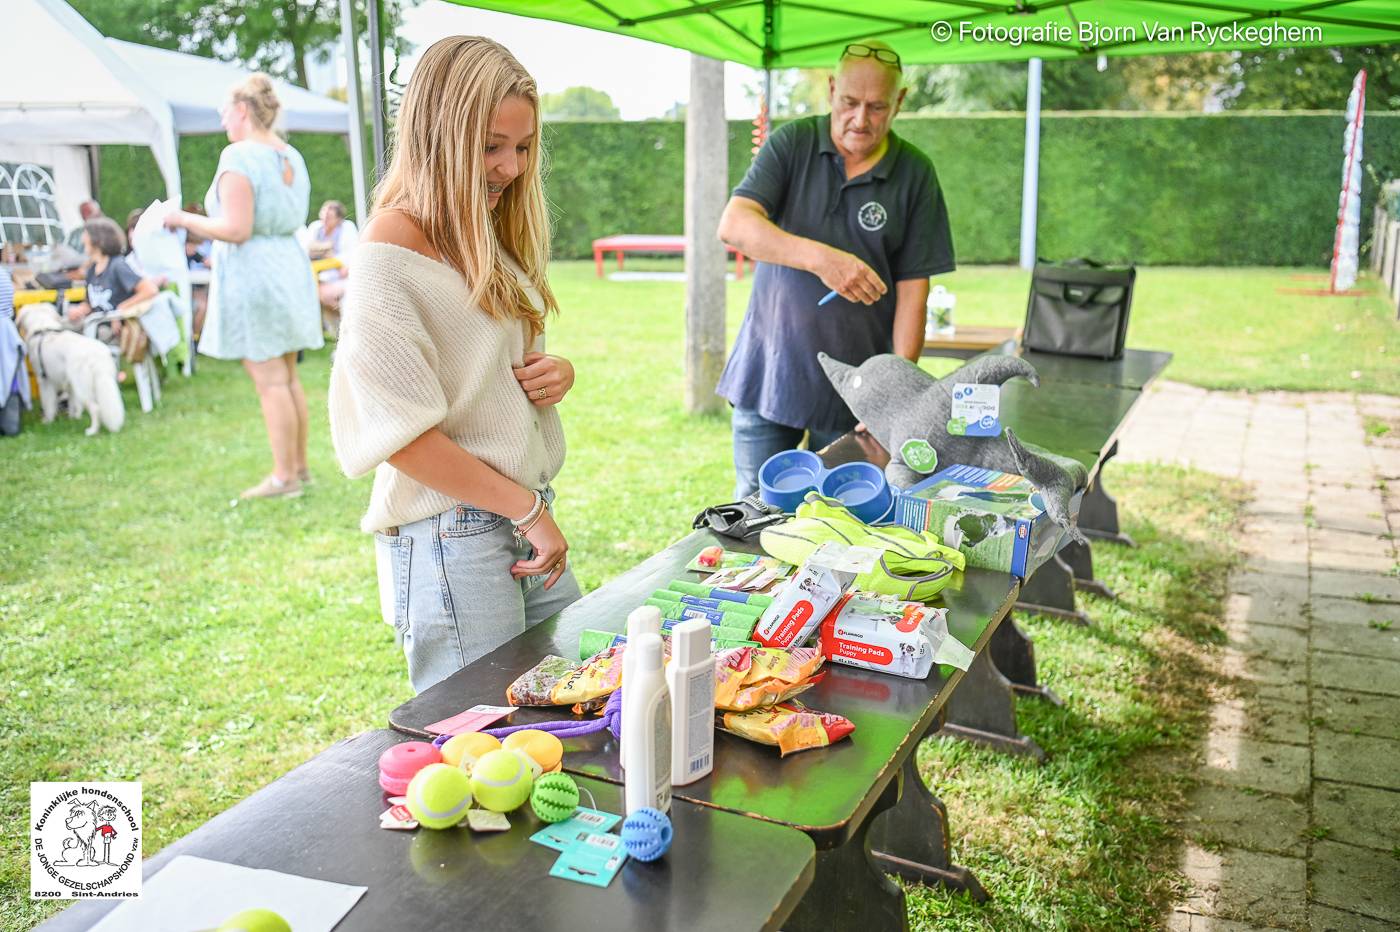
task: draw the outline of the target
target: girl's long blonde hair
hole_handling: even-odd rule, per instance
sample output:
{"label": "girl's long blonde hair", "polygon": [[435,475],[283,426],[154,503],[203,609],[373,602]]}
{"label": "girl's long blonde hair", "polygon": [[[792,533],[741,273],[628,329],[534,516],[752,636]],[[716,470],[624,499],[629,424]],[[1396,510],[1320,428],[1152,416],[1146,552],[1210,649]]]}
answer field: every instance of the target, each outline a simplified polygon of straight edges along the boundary
{"label": "girl's long blonde hair", "polygon": [[[467,281],[472,302],[497,319],[519,318],[528,324],[532,339],[542,333],[544,315],[559,308],[545,276],[549,253],[549,227],[538,138],[530,148],[522,172],[503,192],[494,213],[488,206],[484,155],[493,115],[502,100],[513,95],[527,101],[534,110],[536,133],[540,127],[538,93],[534,80],[506,48],[485,37],[457,36],[436,41],[422,56],[407,87],[399,111],[391,165],[377,189],[373,213],[392,208],[405,212],[418,223],[430,245]],[[513,257],[542,297],[543,308],[534,308],[500,254],[501,249]]]}

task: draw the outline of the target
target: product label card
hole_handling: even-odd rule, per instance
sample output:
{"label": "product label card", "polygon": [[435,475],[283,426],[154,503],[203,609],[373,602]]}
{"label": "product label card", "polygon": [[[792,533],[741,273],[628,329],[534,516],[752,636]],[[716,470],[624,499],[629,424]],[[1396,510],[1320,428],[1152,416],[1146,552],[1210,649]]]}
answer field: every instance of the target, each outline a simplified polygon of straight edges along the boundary
{"label": "product label card", "polygon": [[1000,385],[955,383],[953,389],[953,399],[950,419],[946,428],[950,435],[978,437],[995,437],[1001,434],[1002,427],[999,417]]}
{"label": "product label card", "polygon": [[560,854],[550,872],[551,876],[600,887],[607,887],[628,857],[617,835],[589,833]]}
{"label": "product label card", "polygon": [[516,711],[516,707],[504,707],[488,705],[477,705],[446,719],[427,725],[425,730],[434,734],[459,734],[478,731],[507,716]]}
{"label": "product label card", "polygon": [[508,831],[510,827],[509,820],[505,813],[473,808],[467,811],[467,824],[472,831],[479,832],[487,832]]}
{"label": "product label card", "polygon": [[531,836],[531,841],[559,851],[566,850],[579,841],[594,833],[606,833],[621,820],[621,816],[580,806],[572,817],[561,822],[545,826]]}

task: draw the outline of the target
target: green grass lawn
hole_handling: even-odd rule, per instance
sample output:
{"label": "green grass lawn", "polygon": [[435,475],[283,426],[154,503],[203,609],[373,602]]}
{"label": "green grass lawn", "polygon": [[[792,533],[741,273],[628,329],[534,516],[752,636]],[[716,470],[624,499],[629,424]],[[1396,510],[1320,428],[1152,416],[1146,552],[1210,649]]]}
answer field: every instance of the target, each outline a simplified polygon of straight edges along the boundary
{"label": "green grass lawn", "polygon": [[[128,427],[122,434],[85,438],[81,422],[29,423],[21,438],[0,440],[7,485],[0,512],[0,929],[27,928],[53,908],[28,901],[27,785],[30,780],[140,779],[144,786],[148,855],[343,736],[385,725],[387,712],[409,695],[403,663],[378,615],[371,544],[356,528],[370,485],[341,478],[332,461],[324,416],[328,355],[322,351],[303,367],[313,414],[312,489],[299,501],[231,504],[268,466],[253,390],[236,366],[204,362],[195,381],[171,380],[160,412],[143,416],[128,392]],[[1171,889],[1176,842],[1163,818],[1177,788],[1144,762],[1156,754],[1179,754],[1200,731],[1204,687],[1197,659],[1215,635],[1238,489],[1172,468],[1113,468],[1137,551],[1100,547],[1101,575],[1124,596],[1119,604],[1088,600],[1099,626],[1085,630],[1031,620],[1044,677],[1067,701],[1064,708],[1022,702],[1021,726],[1054,755],[1043,769],[958,745],[926,744],[920,763],[950,807],[959,859],[978,873],[997,898],[984,908],[932,891],[918,891],[912,907],[919,928],[1119,928],[1151,926]],[[550,348],[575,361],[578,385],[563,409],[570,448],[557,508],[584,587],[592,589],[681,535],[699,507],[727,499],[731,481],[728,421],[682,413],[682,286],[676,282],[596,282],[590,263],[560,263],[553,277],[566,313],[551,330]],[[1142,276],[1130,343],[1178,352],[1169,376],[1202,385],[1400,390],[1395,365],[1383,365],[1400,347],[1379,300],[1287,298],[1274,291],[1297,283],[1278,271],[1148,270]],[[964,322],[1016,322],[1023,309],[1026,277],[1013,270],[971,269],[950,277]],[[743,309],[747,281],[730,285],[731,339]]]}

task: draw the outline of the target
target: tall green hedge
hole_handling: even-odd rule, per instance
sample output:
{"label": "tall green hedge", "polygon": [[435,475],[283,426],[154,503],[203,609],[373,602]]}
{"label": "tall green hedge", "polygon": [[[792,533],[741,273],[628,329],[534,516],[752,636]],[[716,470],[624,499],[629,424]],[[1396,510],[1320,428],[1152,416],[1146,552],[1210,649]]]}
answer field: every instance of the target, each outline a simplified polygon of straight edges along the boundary
{"label": "tall green hedge", "polygon": [[[1324,265],[1329,261],[1340,179],[1343,115],[1335,113],[1240,113],[1205,115],[1054,113],[1042,117],[1038,252],[1045,257],[1087,256],[1150,265]],[[621,232],[676,233],[682,232],[684,125],[671,121],[547,123],[544,134],[556,256],[588,257],[593,238]],[[948,201],[958,259],[964,263],[1008,263],[1018,258],[1024,125],[1020,114],[900,117],[896,130],[932,156]],[[133,147],[104,147],[101,202],[114,217],[161,194],[161,184],[149,151]],[[342,138],[309,135],[292,137],[307,159],[313,179],[312,208],[331,196],[350,203],[349,158]],[[1367,219],[1381,180],[1400,174],[1400,114],[1369,113],[1365,129],[1366,173],[1362,216]],[[197,137],[182,141],[181,163],[187,200],[200,196],[210,181],[223,137]],[[751,160],[750,123],[736,120],[729,127],[729,185],[736,185]]]}
{"label": "tall green hedge", "polygon": [[[165,196],[164,184],[150,148],[138,146],[103,146],[100,155],[100,189],[98,199],[107,215],[122,220],[131,209],[145,206]],[[353,185],[347,141],[343,136],[292,133],[289,140],[305,158],[311,178],[310,210],[314,213],[325,199],[341,200],[353,216]],[[179,143],[179,161],[185,202],[202,201],[211,182],[222,150],[229,142],[223,135],[183,137]]]}

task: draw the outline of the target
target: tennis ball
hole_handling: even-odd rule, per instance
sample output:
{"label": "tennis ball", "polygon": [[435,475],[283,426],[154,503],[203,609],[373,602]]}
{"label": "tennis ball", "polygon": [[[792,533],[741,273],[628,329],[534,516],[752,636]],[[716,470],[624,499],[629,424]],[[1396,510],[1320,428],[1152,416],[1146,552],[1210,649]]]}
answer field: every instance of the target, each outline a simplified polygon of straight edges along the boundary
{"label": "tennis ball", "polygon": [[529,797],[533,781],[533,774],[526,762],[531,760],[527,755],[502,749],[486,753],[474,765],[471,780],[472,788],[478,802],[483,808],[500,812],[508,812],[518,807]]}
{"label": "tennis ball", "polygon": [[469,774],[476,760],[486,753],[501,747],[501,742],[493,736],[475,732],[469,732],[454,736],[443,745],[441,750],[443,761],[453,766],[458,767]]}
{"label": "tennis ball", "polygon": [[256,908],[242,911],[226,919],[218,928],[218,932],[291,932],[291,927],[281,915],[266,909]]}
{"label": "tennis ball", "polygon": [[420,825],[434,829],[443,829],[456,825],[463,817],[472,800],[471,781],[463,771],[444,763],[430,764],[415,775],[409,784],[406,795],[406,805]]}
{"label": "tennis ball", "polygon": [[510,750],[522,750],[529,754],[539,766],[542,772],[550,773],[559,769],[564,751],[561,741],[553,734],[537,729],[527,729],[508,735],[502,743],[503,747]]}
{"label": "tennis ball", "polygon": [[560,822],[572,816],[578,805],[580,796],[578,786],[572,777],[563,773],[550,773],[535,781],[530,798],[531,806],[539,818],[548,823]]}
{"label": "tennis ball", "polygon": [[644,807],[634,811],[625,819],[621,832],[622,842],[629,855],[639,861],[648,862],[656,860],[665,854],[671,845],[673,829],[668,816],[651,807]]}

